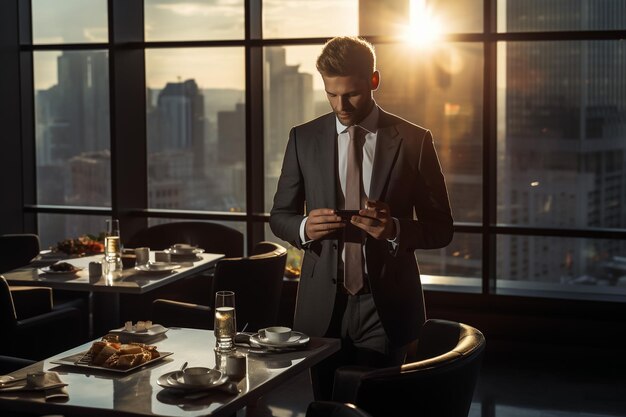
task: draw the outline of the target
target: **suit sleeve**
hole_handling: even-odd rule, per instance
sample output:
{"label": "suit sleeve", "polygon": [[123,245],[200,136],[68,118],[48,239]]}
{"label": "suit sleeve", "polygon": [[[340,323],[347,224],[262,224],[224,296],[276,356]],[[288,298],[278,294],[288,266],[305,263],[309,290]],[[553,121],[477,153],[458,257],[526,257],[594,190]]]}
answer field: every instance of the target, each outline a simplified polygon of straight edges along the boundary
{"label": "suit sleeve", "polygon": [[270,213],[270,227],[273,233],[278,237],[288,242],[298,248],[302,248],[302,243],[299,234],[299,229],[304,217],[304,203],[305,199],[304,184],[304,180],[301,169],[296,142],[296,131],[294,127],[290,132],[289,138],[283,162],[281,173],[274,198],[273,206]]}
{"label": "suit sleeve", "polygon": [[399,218],[401,232],[398,245],[392,253],[397,254],[411,252],[417,249],[433,249],[445,247],[451,242],[454,233],[452,216],[445,181],[435,149],[431,132],[427,131],[422,140],[417,167],[416,189],[413,195],[416,219]]}

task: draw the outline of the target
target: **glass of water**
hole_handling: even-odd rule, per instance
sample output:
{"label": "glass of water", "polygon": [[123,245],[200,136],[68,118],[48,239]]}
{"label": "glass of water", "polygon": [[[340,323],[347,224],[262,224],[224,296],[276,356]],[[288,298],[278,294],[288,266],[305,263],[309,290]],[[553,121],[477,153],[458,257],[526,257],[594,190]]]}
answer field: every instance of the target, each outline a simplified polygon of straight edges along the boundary
{"label": "glass of water", "polygon": [[121,250],[120,233],[119,220],[115,219],[107,219],[106,223],[104,251],[105,262],[114,268],[107,268],[110,269],[118,269],[118,264],[121,268]]}
{"label": "glass of water", "polygon": [[221,352],[228,352],[235,349],[234,340],[236,333],[235,295],[234,291],[217,291],[215,301],[215,311],[214,330],[216,341],[216,351]]}

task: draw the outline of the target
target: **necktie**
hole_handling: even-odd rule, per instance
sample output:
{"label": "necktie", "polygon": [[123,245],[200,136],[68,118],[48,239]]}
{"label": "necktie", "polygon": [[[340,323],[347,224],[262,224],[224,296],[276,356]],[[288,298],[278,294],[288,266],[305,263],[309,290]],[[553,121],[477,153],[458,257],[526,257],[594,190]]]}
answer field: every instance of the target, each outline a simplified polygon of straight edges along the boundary
{"label": "necktie", "polygon": [[[345,208],[349,210],[357,210],[362,208],[363,197],[362,188],[362,146],[361,142],[362,134],[362,129],[356,126],[349,126],[348,131],[350,138],[347,157],[346,192],[345,201]],[[345,261],[344,264],[344,286],[350,294],[356,294],[363,286],[363,272],[362,235],[361,230],[349,224],[345,229],[344,236]]]}

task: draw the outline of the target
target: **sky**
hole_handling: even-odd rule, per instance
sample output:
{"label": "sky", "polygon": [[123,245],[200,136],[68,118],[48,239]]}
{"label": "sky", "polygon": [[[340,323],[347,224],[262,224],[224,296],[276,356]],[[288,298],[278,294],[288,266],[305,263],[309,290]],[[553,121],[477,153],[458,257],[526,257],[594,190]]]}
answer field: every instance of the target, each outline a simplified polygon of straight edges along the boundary
{"label": "sky", "polygon": [[[145,0],[145,40],[151,41],[214,40],[218,39],[237,40],[244,38],[244,0]],[[221,48],[151,49],[146,51],[146,79],[149,88],[161,88],[169,81],[194,78],[201,88],[244,88],[244,47]],[[354,34],[358,31],[357,14],[358,0],[263,0],[263,29],[265,38],[298,37],[326,37]],[[33,43],[38,44],[108,42],[106,0],[33,0]],[[323,86],[314,66],[317,55],[321,49],[321,45],[287,47],[287,64],[301,66],[301,71],[314,74],[314,88],[319,89]],[[35,85],[37,89],[45,89],[57,83],[56,59],[61,53],[57,51],[35,52]]]}
{"label": "sky", "polygon": [[[144,0],[145,41],[244,40],[244,0]],[[294,38],[328,38],[339,35],[356,35],[359,31],[359,2],[377,1],[402,2],[397,0],[262,0],[263,37],[267,39]],[[215,48],[159,49],[149,48],[146,52],[146,81],[149,88],[162,88],[167,82],[194,78],[201,88],[244,88],[244,47],[239,47]],[[37,44],[48,44],[108,42],[107,15],[107,0],[32,0],[33,42]],[[458,3],[445,0],[403,0],[410,2],[410,19],[416,18],[412,26],[394,29],[400,31],[412,28],[412,39],[428,38],[432,34],[424,33],[423,29],[440,20],[439,30],[443,32],[474,32],[482,30],[482,0],[464,0]],[[313,64],[323,45],[287,47],[287,64],[300,65],[301,71],[314,74],[314,89],[324,89],[321,79]],[[43,90],[57,83],[56,59],[61,53],[57,51],[35,52],[35,87]],[[396,28],[397,22],[390,22],[390,26]]]}

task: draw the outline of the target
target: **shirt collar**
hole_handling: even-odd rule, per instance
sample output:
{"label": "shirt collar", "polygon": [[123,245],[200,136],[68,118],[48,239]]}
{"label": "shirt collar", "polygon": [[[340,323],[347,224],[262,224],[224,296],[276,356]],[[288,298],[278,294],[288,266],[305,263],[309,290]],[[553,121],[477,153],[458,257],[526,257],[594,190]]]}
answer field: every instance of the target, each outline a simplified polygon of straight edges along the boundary
{"label": "shirt collar", "polygon": [[[374,133],[377,131],[377,127],[379,114],[379,109],[375,101],[373,107],[370,113],[357,125],[365,130],[370,133]],[[342,124],[337,117],[336,119],[336,125],[337,133],[340,134],[346,132],[348,127]]]}

